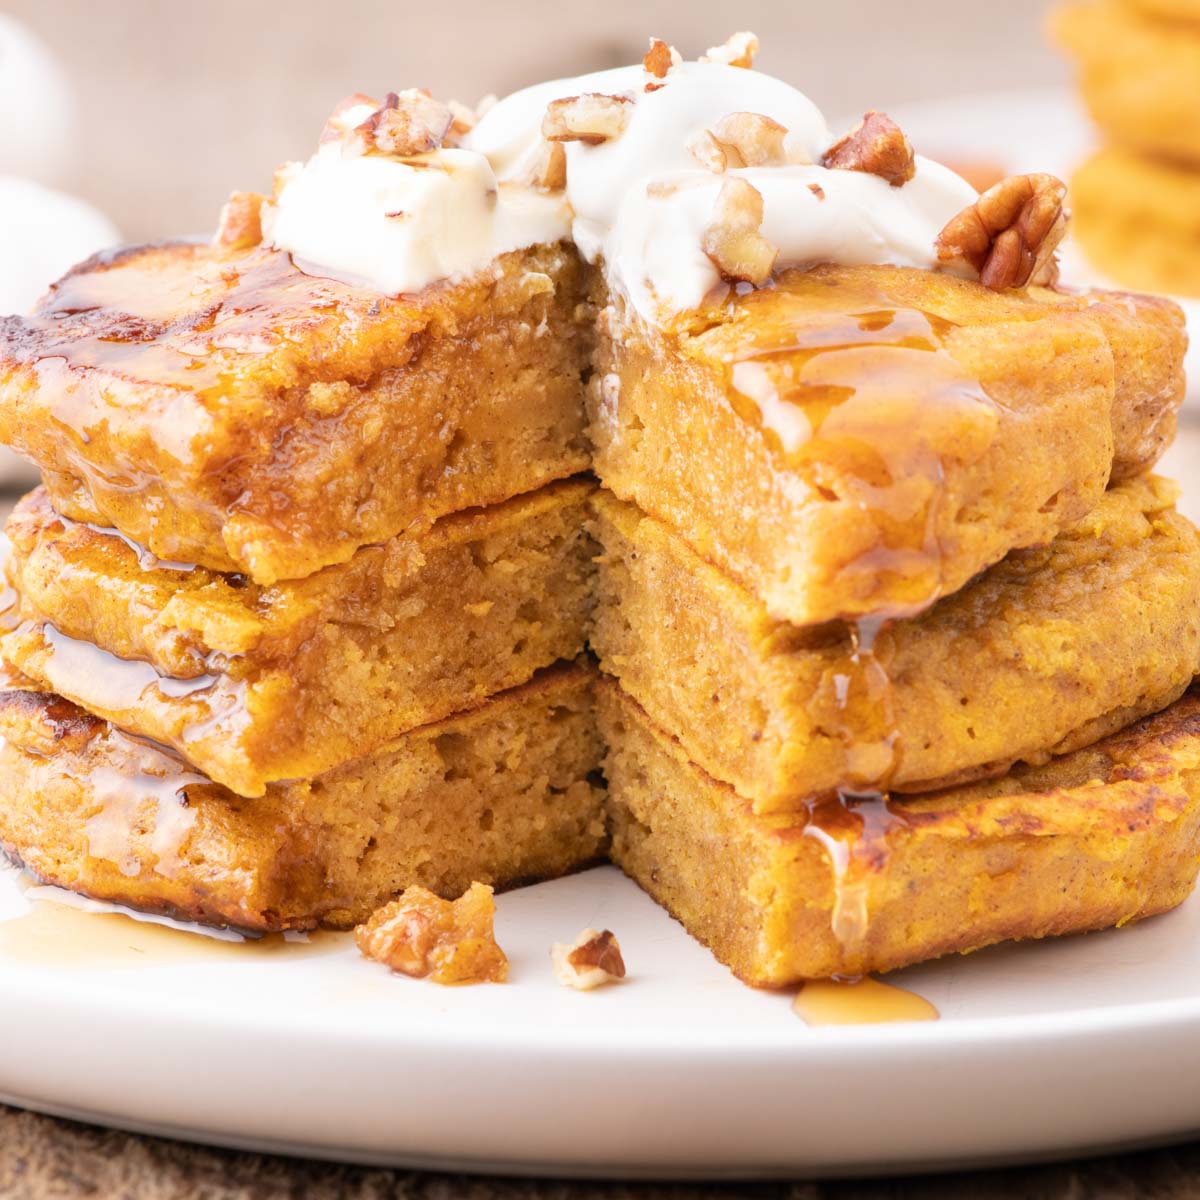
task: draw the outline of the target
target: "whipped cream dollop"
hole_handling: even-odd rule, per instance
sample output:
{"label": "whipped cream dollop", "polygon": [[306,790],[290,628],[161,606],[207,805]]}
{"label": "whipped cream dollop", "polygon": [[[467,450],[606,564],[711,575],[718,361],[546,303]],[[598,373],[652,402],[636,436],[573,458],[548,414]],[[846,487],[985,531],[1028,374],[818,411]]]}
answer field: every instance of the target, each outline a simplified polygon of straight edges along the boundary
{"label": "whipped cream dollop", "polygon": [[[347,154],[342,139],[327,140],[304,166],[285,169],[285,181],[275,203],[264,208],[264,237],[276,247],[290,252],[299,267],[311,274],[327,274],[392,295],[417,291],[433,282],[475,274],[501,253],[569,236],[571,217],[565,197],[499,181],[487,156],[475,150],[445,147],[405,159],[379,154]],[[368,119],[377,106],[365,104],[344,111],[341,122],[349,128]]]}
{"label": "whipped cream dollop", "polygon": [[[722,283],[722,271],[704,246],[724,186],[735,177],[746,180],[762,198],[761,234],[778,252],[774,269],[828,261],[847,265],[885,263],[931,269],[936,263],[935,238],[950,218],[978,198],[974,189],[950,169],[916,155],[911,177],[899,187],[877,174],[820,165],[835,139],[818,108],[799,90],[764,73],[715,61],[677,62],[660,78],[635,65],[536,85],[496,102],[456,146],[404,161],[380,155],[348,155],[342,143],[329,142],[285,183],[264,226],[269,242],[291,253],[301,269],[352,279],[392,295],[480,271],[499,253],[569,236],[589,262],[603,261],[610,283],[650,323],[698,306]],[[542,122],[552,101],[589,94],[620,98],[621,131],[603,140],[565,141],[565,188],[549,193],[530,186],[547,151]],[[717,173],[689,148],[732,113],[755,113],[786,129],[778,165],[730,166]]]}

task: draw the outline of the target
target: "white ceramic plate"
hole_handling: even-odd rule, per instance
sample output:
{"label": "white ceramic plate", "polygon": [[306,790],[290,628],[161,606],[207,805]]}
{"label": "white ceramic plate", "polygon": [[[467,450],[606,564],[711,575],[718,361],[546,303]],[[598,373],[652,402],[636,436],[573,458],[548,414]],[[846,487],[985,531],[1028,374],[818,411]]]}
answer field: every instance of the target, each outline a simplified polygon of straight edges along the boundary
{"label": "white ceramic plate", "polygon": [[[990,93],[904,107],[892,113],[919,152],[938,159],[996,163],[1009,173],[1050,172],[1068,181],[1076,168],[1096,147],[1099,139],[1074,90],[1059,87],[1012,92]],[[1190,410],[1200,412],[1200,303],[1200,298],[1172,297],[1184,309],[1193,338],[1185,363],[1191,383],[1185,405]],[[1080,286],[1121,287],[1088,263],[1077,244],[1068,238],[1061,255],[1064,282]]]}
{"label": "white ceramic plate", "polygon": [[[500,897],[497,934],[513,965],[509,985],[454,989],[390,976],[338,936],[269,956],[176,932],[137,952],[142,927],[118,917],[76,916],[97,926],[67,955],[62,944],[31,955],[18,918],[30,906],[11,871],[0,875],[0,1096],[28,1107],[148,1132],[265,1150],[412,1166],[549,1174],[718,1177],[888,1171],[1056,1156],[1187,1135],[1200,1125],[1200,901],[1138,927],[1051,943],[1009,947],[912,969],[892,978],[936,1004],[942,1020],[922,1024],[810,1028],[791,1012],[791,995],[753,991],[736,982],[670,918],[613,869],[605,868]],[[590,993],[566,991],[553,979],[546,948],[589,925],[615,930],[631,971],[626,983]]]}
{"label": "white ceramic plate", "polygon": [[[929,964],[889,977],[937,1005],[939,1022],[811,1029],[792,1013],[791,995],[756,992],[741,985],[619,872],[606,868],[499,897],[498,937],[512,960],[509,985],[452,990],[394,977],[361,959],[346,938],[330,937],[267,954],[182,933],[164,934],[113,916],[64,916],[53,900],[29,900],[15,873],[0,871],[0,1098],[40,1110],[170,1136],[288,1153],[411,1166],[559,1175],[718,1177],[886,1172],[1056,1157],[1185,1137],[1200,1128],[1200,896],[1173,913],[1125,930],[990,951]],[[1010,148],[1009,169],[1067,169],[1087,131],[1063,93],[1030,97],[1014,116],[1014,97],[990,97],[896,114],[920,148],[981,159]],[[553,980],[547,949],[589,925],[616,931],[631,972],[623,985],[586,994],[565,991]]]}

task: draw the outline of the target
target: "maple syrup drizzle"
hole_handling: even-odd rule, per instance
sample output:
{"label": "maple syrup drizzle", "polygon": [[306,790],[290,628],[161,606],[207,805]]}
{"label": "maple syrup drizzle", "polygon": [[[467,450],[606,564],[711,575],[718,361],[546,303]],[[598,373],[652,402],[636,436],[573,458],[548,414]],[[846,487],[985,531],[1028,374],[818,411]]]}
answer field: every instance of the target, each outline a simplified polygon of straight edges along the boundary
{"label": "maple syrup drizzle", "polygon": [[804,983],[793,1002],[793,1011],[810,1026],[855,1025],[937,1020],[940,1015],[936,1007],[919,995],[868,976],[844,981],[840,979],[817,980]]}
{"label": "maple syrup drizzle", "polygon": [[189,679],[163,675],[149,662],[121,658],[93,644],[62,633],[48,622],[41,623],[41,636],[48,653],[42,667],[52,689],[92,711],[117,714],[135,708],[151,688],[170,700],[185,700],[197,708],[196,716],[182,728],[180,736],[185,746],[223,732],[233,733],[239,721],[246,720],[246,682],[218,673],[206,673]]}
{"label": "maple syrup drizzle", "polygon": [[954,552],[954,546],[941,544],[939,529],[946,461],[974,462],[990,447],[998,422],[999,407],[946,348],[954,323],[889,294],[881,283],[850,283],[805,273],[783,277],[774,289],[750,294],[739,301],[739,315],[755,342],[730,360],[731,400],[740,417],[763,431],[769,445],[814,491],[867,515],[876,533],[871,545],[859,551],[840,569],[865,580],[885,574],[902,583],[907,613],[925,607],[941,595],[944,563]]}
{"label": "maple syrup drizzle", "polygon": [[823,848],[829,860],[833,885],[832,930],[841,947],[846,974],[856,973],[864,969],[869,948],[870,908],[873,882],[885,876],[890,860],[889,835],[906,824],[903,815],[894,809],[889,798],[879,791],[861,792],[840,789],[834,795],[811,800],[803,836],[815,839]]}
{"label": "maple syrup drizzle", "polygon": [[[159,497],[164,487],[161,475],[143,469],[137,452],[121,453],[111,431],[128,425],[130,402],[122,381],[138,386],[138,437],[148,437],[185,471],[197,462],[196,447],[211,442],[212,414],[225,404],[225,396],[247,385],[242,378],[252,365],[296,336],[304,337],[322,316],[342,308],[356,321],[381,312],[381,298],[333,280],[303,275],[285,253],[263,248],[235,257],[213,255],[206,247],[180,244],[110,254],[57,282],[22,328],[23,347],[54,419],[81,449],[71,456],[71,469],[94,495],[145,496],[147,540],[177,569],[170,549],[182,543]],[[217,499],[221,488],[192,487],[191,503],[221,521],[237,509],[238,500]],[[114,452],[103,464],[82,448],[103,437]],[[228,463],[213,463],[205,477],[218,478]],[[106,373],[104,386],[88,378],[95,369]]]}
{"label": "maple syrup drizzle", "polygon": [[56,518],[65,527],[80,525],[104,537],[114,537],[124,543],[134,554],[140,568],[147,572],[166,570],[181,573],[191,573],[198,569],[196,564],[181,561],[159,558],[150,551],[114,527],[100,525],[88,522],[76,522],[59,514],[55,514]]}
{"label": "maple syrup drizzle", "polygon": [[29,909],[11,917],[0,919],[0,962],[49,967],[76,966],[103,968],[146,967],[220,958],[243,961],[261,956],[297,958],[335,953],[349,944],[353,934],[317,931],[255,936],[227,928],[219,929],[167,918],[136,916],[104,902],[71,903],[56,887],[44,885],[0,850],[0,879],[12,885],[24,896]]}
{"label": "maple syrup drizzle", "polygon": [[243,961],[260,956],[298,958],[328,954],[342,949],[351,935],[317,932],[306,935],[249,937],[233,934],[214,936],[214,931],[137,919],[118,911],[97,912],[48,899],[32,898],[29,912],[0,922],[0,962],[50,967],[141,968],[216,959]]}
{"label": "maple syrup drizzle", "polygon": [[906,602],[846,625],[847,650],[812,698],[817,721],[842,744],[842,781],[835,793],[812,800],[804,832],[825,849],[833,876],[832,928],[849,968],[858,971],[867,963],[873,885],[887,873],[890,834],[905,822],[885,793],[903,757],[893,686],[877,643],[889,621],[914,615],[940,598],[953,545],[943,544],[941,522],[946,462],[974,461],[989,448],[998,422],[998,406],[947,349],[955,324],[889,293],[882,282],[852,283],[811,273],[784,277],[770,293],[751,293],[738,303],[755,343],[730,362],[733,405],[742,418],[763,431],[769,445],[816,493],[866,515],[874,536],[841,566],[851,596],[858,576],[866,594],[882,575],[895,579]]}

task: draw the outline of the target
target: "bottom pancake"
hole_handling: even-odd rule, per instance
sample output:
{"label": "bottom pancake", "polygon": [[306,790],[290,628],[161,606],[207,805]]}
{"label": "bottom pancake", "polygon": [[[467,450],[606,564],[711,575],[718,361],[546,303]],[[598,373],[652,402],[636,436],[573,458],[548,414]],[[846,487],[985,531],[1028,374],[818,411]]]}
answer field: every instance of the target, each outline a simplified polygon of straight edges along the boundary
{"label": "bottom pancake", "polygon": [[613,860],[742,979],[755,985],[782,986],[806,979],[890,970],[949,953],[967,952],[1004,940],[1042,937],[1116,926],[1172,908],[1192,891],[1200,858],[1200,689],[1193,689],[1166,711],[1043,766],[1017,768],[1002,778],[917,796],[821,802],[804,815],[757,815],[736,791],[708,776],[611,681],[599,687],[600,727],[609,747],[606,761]]}
{"label": "bottom pancake", "polygon": [[194,771],[168,750],[120,731],[55,695],[13,688],[0,693],[0,846],[44,880],[94,897],[201,922],[262,931],[354,925],[407,886],[418,884],[446,896],[457,896],[475,880],[499,886],[563,874],[601,855],[606,847],[601,789],[591,780],[602,756],[593,717],[590,665],[556,667],[470,711],[421,728],[312,781],[272,784],[263,798],[242,799]]}

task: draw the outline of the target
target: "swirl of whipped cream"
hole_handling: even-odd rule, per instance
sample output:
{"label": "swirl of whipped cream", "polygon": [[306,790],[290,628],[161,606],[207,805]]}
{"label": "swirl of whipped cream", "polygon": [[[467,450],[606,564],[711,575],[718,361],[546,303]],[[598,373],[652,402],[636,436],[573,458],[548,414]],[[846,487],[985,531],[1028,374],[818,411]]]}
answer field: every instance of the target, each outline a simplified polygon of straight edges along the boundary
{"label": "swirl of whipped cream", "polygon": [[[978,198],[973,188],[949,169],[917,155],[913,177],[898,188],[874,174],[819,165],[834,140],[818,108],[796,88],[759,71],[712,62],[677,63],[650,91],[641,65],[535,85],[497,102],[456,148],[434,151],[419,168],[383,156],[345,157],[335,143],[324,146],[282,190],[267,230],[276,247],[289,250],[304,269],[352,278],[389,293],[415,290],[437,280],[472,274],[504,251],[570,236],[586,260],[603,263],[610,282],[651,323],[698,306],[722,283],[720,271],[701,246],[723,183],[733,176],[745,178],[763,197],[762,235],[778,249],[777,269],[828,261],[849,265],[885,263],[930,269],[936,265],[935,238],[949,219]],[[566,143],[566,192],[547,194],[526,186],[545,147],[541,124],[551,101],[586,94],[624,97],[630,102],[623,131],[605,141]],[[731,113],[759,113],[787,129],[783,165],[731,168],[719,175],[701,165],[687,146]]]}

